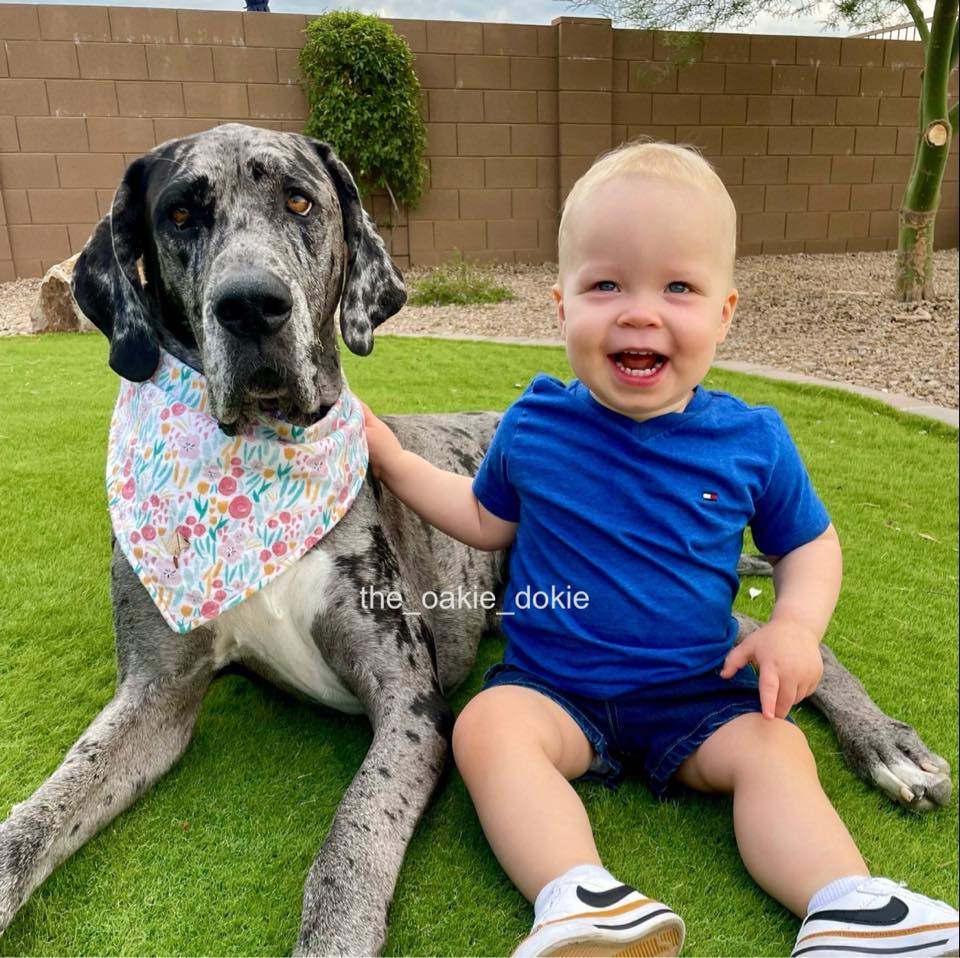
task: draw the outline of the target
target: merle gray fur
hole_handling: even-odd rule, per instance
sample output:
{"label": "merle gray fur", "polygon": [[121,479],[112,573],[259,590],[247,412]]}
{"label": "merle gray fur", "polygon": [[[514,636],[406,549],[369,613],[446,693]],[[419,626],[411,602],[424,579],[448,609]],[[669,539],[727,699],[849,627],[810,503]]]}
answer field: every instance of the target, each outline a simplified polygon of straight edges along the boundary
{"label": "merle gray fur", "polygon": [[[242,605],[183,637],[170,630],[123,556],[113,547],[112,592],[118,666],[117,693],[69,752],[60,767],[0,825],[0,932],[47,875],[168,771],[186,750],[204,694],[220,670],[237,662],[316,702],[368,716],[374,732],[370,751],[339,805],[331,829],[306,879],[297,954],[376,954],[384,946],[388,911],[404,852],[445,764],[452,716],[445,697],[471,670],[480,634],[496,624],[491,611],[426,609],[420,598],[427,592],[501,590],[505,555],[473,551],[432,530],[371,478],[344,519],[297,565]],[[141,381],[153,374],[161,347],[206,375],[214,414],[225,432],[234,433],[261,409],[279,409],[293,422],[312,423],[336,400],[342,384],[335,328],[337,309],[346,346],[362,355],[372,350],[374,328],[400,308],[405,298],[402,280],[360,204],[351,175],[328,147],[309,138],[231,124],[161,145],[129,166],[108,214],[96,228],[75,267],[74,293],[82,309],[110,339],[110,365],[126,379]],[[831,720],[851,768],[899,802],[921,810],[946,803],[950,792],[947,763],[926,749],[913,730],[881,713],[858,682],[824,649],[825,675],[813,701]],[[470,474],[477,468],[497,423],[492,413],[401,417],[389,420],[407,446],[446,468]],[[367,608],[360,597],[364,586],[403,595],[403,608]],[[742,619],[743,632],[757,626]]]}

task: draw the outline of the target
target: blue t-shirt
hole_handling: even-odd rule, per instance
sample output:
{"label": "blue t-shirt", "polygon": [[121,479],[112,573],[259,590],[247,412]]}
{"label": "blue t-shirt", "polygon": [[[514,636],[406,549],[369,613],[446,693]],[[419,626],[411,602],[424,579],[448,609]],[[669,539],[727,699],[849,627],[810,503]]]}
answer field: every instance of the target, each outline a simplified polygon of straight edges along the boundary
{"label": "blue t-shirt", "polygon": [[686,410],[639,422],[604,407],[576,379],[567,385],[549,376],[537,376],[521,398],[507,410],[472,486],[476,497],[491,513],[519,525],[512,549],[502,624],[508,640],[505,661],[547,679],[552,685],[590,697],[606,698],[717,668],[731,648],[738,629],[731,610],[738,587],[736,568],[745,528],[750,525],[756,545],[765,554],[782,555],[814,539],[828,528],[829,516],[817,496],[783,420],[772,407],[751,407],[730,394],[697,388]]}

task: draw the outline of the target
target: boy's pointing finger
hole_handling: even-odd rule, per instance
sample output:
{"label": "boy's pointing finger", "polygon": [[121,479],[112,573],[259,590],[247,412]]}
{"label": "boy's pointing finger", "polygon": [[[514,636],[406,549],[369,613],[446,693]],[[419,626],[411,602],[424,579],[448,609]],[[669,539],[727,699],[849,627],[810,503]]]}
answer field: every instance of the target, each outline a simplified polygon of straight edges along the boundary
{"label": "boy's pointing finger", "polygon": [[761,669],[759,680],[759,693],[762,713],[765,718],[774,719],[777,714],[777,706],[780,687],[780,680],[778,674],[769,669]]}

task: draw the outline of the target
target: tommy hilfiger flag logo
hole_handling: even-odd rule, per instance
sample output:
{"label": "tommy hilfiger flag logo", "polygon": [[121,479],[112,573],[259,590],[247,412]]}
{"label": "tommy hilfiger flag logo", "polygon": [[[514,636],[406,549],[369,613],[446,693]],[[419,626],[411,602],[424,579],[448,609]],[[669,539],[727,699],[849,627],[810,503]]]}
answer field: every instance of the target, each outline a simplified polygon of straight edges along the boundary
{"label": "tommy hilfiger flag logo", "polygon": [[710,501],[718,501],[718,496],[716,492],[708,491],[704,491],[702,494],[702,499]]}

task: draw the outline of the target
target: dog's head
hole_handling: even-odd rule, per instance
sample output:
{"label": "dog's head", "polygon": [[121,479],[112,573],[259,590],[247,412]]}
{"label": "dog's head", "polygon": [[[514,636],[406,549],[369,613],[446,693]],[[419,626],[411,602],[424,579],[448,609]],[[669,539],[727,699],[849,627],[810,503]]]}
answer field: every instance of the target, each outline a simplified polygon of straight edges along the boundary
{"label": "dog's head", "polygon": [[339,305],[341,333],[348,348],[362,356],[372,351],[374,328],[398,311],[406,300],[403,281],[362,206],[352,176],[328,145],[301,135],[230,124],[161,145],[129,165],[108,214],[97,226],[74,267],[73,291],[79,307],[110,340],[110,366],[130,381],[142,381],[154,374],[162,347],[206,376],[212,413],[226,432],[235,432],[262,410],[279,412],[290,422],[307,425],[319,420],[336,400],[342,387],[334,318]]}

